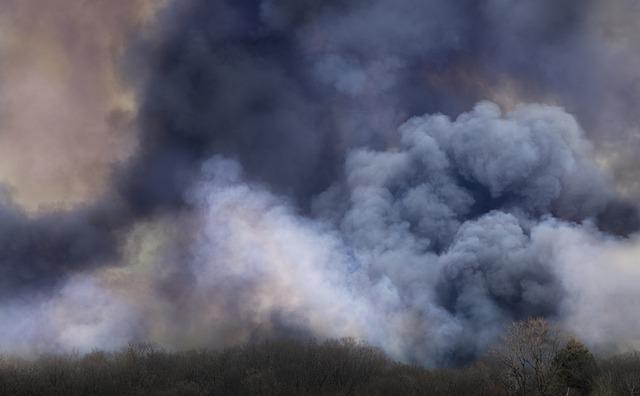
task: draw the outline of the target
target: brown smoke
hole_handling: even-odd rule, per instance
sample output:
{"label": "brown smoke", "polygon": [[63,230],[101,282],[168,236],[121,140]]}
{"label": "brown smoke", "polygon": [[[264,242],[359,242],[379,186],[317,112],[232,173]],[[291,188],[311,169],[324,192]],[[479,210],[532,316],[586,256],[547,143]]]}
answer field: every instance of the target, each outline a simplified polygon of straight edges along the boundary
{"label": "brown smoke", "polygon": [[4,0],[0,5],[0,53],[2,60],[0,75],[0,182],[7,184],[15,200],[29,210],[57,207],[68,207],[91,199],[102,191],[111,166],[132,153],[135,140],[131,120],[136,107],[132,92],[121,80],[117,62],[126,46],[128,37],[150,18],[158,3],[147,0],[75,1]]}

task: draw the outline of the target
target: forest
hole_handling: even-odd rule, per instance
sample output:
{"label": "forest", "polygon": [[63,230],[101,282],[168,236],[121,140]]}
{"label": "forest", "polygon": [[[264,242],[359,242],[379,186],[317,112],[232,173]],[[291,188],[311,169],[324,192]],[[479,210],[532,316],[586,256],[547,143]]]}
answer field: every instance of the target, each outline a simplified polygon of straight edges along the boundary
{"label": "forest", "polygon": [[86,354],[44,355],[34,359],[5,357],[0,360],[0,395],[281,395],[557,395],[640,395],[640,352],[630,352],[596,356],[582,343],[541,318],[532,318],[527,320],[513,323],[497,344],[482,357],[462,367],[429,368],[394,361],[381,350],[349,338],[334,340],[291,339],[263,340],[218,350],[199,350],[170,352],[149,344],[136,344],[115,352],[96,351]]}

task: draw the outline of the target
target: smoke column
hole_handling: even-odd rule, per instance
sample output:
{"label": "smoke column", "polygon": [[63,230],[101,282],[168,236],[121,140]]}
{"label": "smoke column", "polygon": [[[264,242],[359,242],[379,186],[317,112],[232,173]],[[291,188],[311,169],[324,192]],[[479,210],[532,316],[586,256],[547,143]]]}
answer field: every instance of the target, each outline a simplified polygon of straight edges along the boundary
{"label": "smoke column", "polygon": [[[605,7],[598,2],[485,0],[225,1],[184,0],[155,3],[143,1],[75,5],[64,12],[30,2],[0,2],[3,18],[13,21],[0,31],[0,127],[2,143],[0,218],[0,318],[0,351],[23,354],[120,347],[134,341],[151,341],[169,348],[220,347],[268,337],[355,337],[379,346],[396,359],[430,366],[463,364],[483,354],[511,321],[534,315],[546,316],[602,351],[638,347],[640,326],[633,309],[640,301],[638,265],[637,160],[640,49],[638,43],[640,8],[633,0],[614,0]],[[38,20],[33,30],[20,20]]]}

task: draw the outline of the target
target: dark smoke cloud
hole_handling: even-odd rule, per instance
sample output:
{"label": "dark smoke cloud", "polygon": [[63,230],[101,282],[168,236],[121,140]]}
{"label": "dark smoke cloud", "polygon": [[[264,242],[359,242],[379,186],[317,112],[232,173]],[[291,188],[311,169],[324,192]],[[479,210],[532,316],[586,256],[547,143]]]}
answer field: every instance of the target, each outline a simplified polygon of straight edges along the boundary
{"label": "dark smoke cloud", "polygon": [[0,208],[0,301],[14,297],[29,298],[23,293],[28,292],[36,296],[47,292],[68,276],[80,271],[86,271],[101,265],[116,263],[118,259],[118,231],[130,221],[113,205],[93,205],[76,209],[72,211],[55,211],[35,217],[28,215],[24,210],[6,198]]}
{"label": "dark smoke cloud", "polygon": [[[165,200],[180,203],[183,174],[190,174],[195,164],[215,152],[239,157],[249,175],[299,199],[303,204],[333,181],[346,150],[358,146],[383,147],[395,143],[395,129],[411,115],[440,112],[455,117],[478,101],[500,95],[503,85],[513,85],[513,97],[506,98],[510,107],[522,99],[559,102],[590,126],[599,109],[605,108],[602,93],[619,87],[602,88],[611,80],[609,46],[592,26],[597,7],[588,2],[577,6],[571,1],[516,2],[510,1],[456,2],[426,1],[287,2],[288,1],[192,2],[168,8],[162,41],[145,46],[150,60],[150,76],[142,97],[142,120],[145,145],[127,188],[133,197],[149,204],[159,194]],[[152,173],[155,168],[168,179],[161,195]],[[593,138],[609,131],[587,128]],[[585,58],[595,63],[585,68]]]}
{"label": "dark smoke cloud", "polygon": [[[455,345],[449,346],[457,359],[469,358],[485,348],[498,324],[534,315],[553,316],[557,314],[564,294],[562,280],[555,276],[542,249],[532,246],[531,229],[550,216],[581,221],[600,213],[611,193],[602,174],[591,162],[591,148],[574,119],[559,108],[536,105],[523,106],[503,115],[494,103],[481,103],[471,112],[462,114],[454,121],[442,115],[412,118],[400,127],[400,146],[391,151],[374,151],[363,149],[352,151],[347,158],[344,179],[314,203],[319,214],[335,218],[343,235],[368,267],[369,277],[389,279],[403,300],[417,311],[431,305],[446,310],[452,319],[464,323]],[[334,213],[344,202],[348,203],[342,212]],[[422,321],[430,321],[426,312]]]}
{"label": "dark smoke cloud", "polygon": [[[603,297],[576,284],[576,278],[587,284],[607,271],[583,257],[577,247],[595,245],[594,257],[627,257],[639,224],[636,207],[627,200],[635,191],[621,189],[619,182],[636,176],[635,163],[624,160],[637,120],[630,110],[640,97],[630,82],[637,81],[635,42],[627,41],[637,30],[633,23],[611,37],[606,32],[626,9],[639,13],[623,0],[615,0],[615,12],[604,11],[596,2],[487,0],[483,1],[362,0],[358,1],[215,1],[169,2],[155,24],[133,43],[122,62],[125,78],[137,91],[138,152],[114,171],[112,183],[98,203],[33,218],[7,200],[0,209],[1,298],[11,301],[1,311],[26,313],[36,322],[48,317],[41,305],[21,306],[14,297],[54,291],[46,306],[78,306],[82,296],[95,296],[101,307],[83,331],[56,321],[31,335],[64,349],[73,343],[68,331],[85,334],[82,345],[113,345],[123,340],[148,338],[175,347],[235,344],[261,335],[306,334],[322,337],[353,335],[381,346],[397,358],[430,365],[463,363],[485,351],[507,323],[533,314],[585,323],[584,301]],[[584,327],[589,342],[605,342],[600,322]],[[114,339],[107,336],[115,327],[109,314],[125,322]],[[579,261],[591,263],[584,278],[574,275]],[[70,323],[81,322],[89,310],[78,308]],[[13,340],[20,332],[11,327],[1,339]],[[625,284],[623,290],[634,300],[637,293]],[[627,342],[629,332],[618,331],[616,337]],[[118,262],[129,264],[116,268],[103,265]],[[553,105],[523,105],[519,102],[539,102]],[[619,269],[607,279],[620,280]]]}

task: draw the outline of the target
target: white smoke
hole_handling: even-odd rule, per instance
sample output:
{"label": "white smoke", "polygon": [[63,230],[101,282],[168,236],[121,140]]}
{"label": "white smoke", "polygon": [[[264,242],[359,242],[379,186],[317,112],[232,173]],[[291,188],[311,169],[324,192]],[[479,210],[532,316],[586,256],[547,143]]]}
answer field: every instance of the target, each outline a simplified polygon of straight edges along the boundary
{"label": "white smoke", "polygon": [[136,338],[137,313],[131,305],[111,291],[100,286],[91,275],[72,277],[55,293],[45,299],[33,298],[26,301],[16,300],[7,301],[0,305],[0,352],[30,357],[42,353],[89,352],[97,348],[108,349],[120,348]]}

